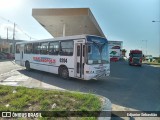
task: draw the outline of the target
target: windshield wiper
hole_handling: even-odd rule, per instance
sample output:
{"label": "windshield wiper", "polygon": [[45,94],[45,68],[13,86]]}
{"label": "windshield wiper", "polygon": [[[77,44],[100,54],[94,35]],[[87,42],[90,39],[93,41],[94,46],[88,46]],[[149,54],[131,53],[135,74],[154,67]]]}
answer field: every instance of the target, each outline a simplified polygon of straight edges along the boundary
{"label": "windshield wiper", "polygon": [[103,44],[97,43],[93,41],[94,45],[95,45],[99,48],[100,48],[105,45],[105,43]]}
{"label": "windshield wiper", "polygon": [[103,48],[106,43],[100,44],[101,43],[97,43],[93,41],[93,42],[98,48],[100,53],[101,53]]}
{"label": "windshield wiper", "polygon": [[106,43],[100,44],[101,43],[97,43],[93,41],[93,44],[98,47],[98,48],[100,55],[102,61],[102,50],[104,46]]}

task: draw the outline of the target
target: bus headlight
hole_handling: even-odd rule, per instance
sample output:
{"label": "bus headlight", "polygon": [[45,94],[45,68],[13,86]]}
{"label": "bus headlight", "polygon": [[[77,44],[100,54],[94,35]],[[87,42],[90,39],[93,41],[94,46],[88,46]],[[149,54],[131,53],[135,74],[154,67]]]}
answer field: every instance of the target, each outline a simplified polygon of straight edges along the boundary
{"label": "bus headlight", "polygon": [[86,71],[86,73],[89,73],[89,71]]}

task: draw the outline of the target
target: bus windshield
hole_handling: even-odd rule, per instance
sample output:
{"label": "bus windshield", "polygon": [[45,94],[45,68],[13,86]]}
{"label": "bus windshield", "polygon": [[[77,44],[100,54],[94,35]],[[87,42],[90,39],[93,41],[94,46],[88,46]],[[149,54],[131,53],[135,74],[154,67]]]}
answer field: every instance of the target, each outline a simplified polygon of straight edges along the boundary
{"label": "bus windshield", "polygon": [[95,37],[93,36],[91,37],[92,36],[88,37],[88,40],[89,42],[87,46],[88,48],[88,52],[87,56],[88,54],[88,59],[87,63],[90,64],[103,64],[108,63],[109,56],[108,55],[108,47],[107,40],[105,38]]}

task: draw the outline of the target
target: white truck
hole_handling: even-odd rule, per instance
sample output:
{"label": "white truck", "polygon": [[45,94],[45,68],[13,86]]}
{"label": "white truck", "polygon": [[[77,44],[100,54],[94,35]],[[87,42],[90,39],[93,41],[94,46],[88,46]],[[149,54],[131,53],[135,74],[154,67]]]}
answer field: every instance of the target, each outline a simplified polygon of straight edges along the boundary
{"label": "white truck", "polygon": [[110,60],[111,61],[118,61],[121,57],[121,51],[122,45],[122,41],[108,41],[109,48]]}

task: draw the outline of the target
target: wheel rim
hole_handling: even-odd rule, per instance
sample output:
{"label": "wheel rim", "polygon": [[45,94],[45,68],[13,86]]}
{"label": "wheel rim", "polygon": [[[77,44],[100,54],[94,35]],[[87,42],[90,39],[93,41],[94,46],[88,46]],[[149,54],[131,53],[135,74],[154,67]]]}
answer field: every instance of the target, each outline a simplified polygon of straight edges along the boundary
{"label": "wheel rim", "polygon": [[26,68],[29,69],[30,69],[30,66],[28,61],[26,64]]}
{"label": "wheel rim", "polygon": [[61,76],[64,78],[68,78],[68,72],[65,68],[64,70],[62,70]]}

